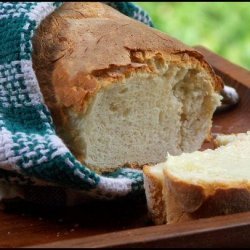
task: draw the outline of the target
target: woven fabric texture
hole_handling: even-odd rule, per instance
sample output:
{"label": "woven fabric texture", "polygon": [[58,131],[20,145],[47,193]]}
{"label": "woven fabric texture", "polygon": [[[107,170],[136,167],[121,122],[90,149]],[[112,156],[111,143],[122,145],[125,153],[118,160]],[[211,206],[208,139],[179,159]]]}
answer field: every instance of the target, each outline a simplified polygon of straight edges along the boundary
{"label": "woven fabric texture", "polygon": [[[99,175],[90,170],[76,159],[56,133],[50,113],[44,102],[32,65],[32,46],[31,39],[36,29],[44,18],[64,3],[62,2],[1,2],[0,7],[0,132],[0,184],[30,187],[30,191],[35,186],[54,186],[72,190],[80,191],[95,198],[108,199],[137,193],[143,191],[143,180],[142,171],[122,168],[113,173],[105,175]],[[144,11],[134,4],[126,2],[105,2],[125,14],[152,27],[151,19]]]}

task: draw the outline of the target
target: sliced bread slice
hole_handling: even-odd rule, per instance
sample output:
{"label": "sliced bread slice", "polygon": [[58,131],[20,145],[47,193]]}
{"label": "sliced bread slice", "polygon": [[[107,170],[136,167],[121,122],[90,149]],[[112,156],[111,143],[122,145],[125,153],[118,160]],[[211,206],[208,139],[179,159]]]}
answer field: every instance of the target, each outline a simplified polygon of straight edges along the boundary
{"label": "sliced bread slice", "polygon": [[[228,214],[250,210],[250,132],[243,134],[218,136],[216,141],[218,148],[214,150],[209,149],[202,152],[184,153],[179,156],[173,156],[169,155],[168,159],[165,163],[158,165],[156,171],[154,166],[144,168],[145,184],[146,193],[149,210],[153,220],[157,224],[170,223],[174,223],[206,217],[209,217],[217,215]],[[157,208],[157,203],[161,204]]]}

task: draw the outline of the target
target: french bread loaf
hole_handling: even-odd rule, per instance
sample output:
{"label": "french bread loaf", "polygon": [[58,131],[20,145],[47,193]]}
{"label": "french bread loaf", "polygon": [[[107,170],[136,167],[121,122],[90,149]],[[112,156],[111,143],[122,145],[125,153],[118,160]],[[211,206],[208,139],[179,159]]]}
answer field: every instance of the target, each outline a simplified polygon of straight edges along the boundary
{"label": "french bread loaf", "polygon": [[33,66],[46,104],[51,112],[57,133],[61,137],[72,152],[83,164],[100,173],[114,170],[120,167],[141,167],[146,164],[155,164],[164,161],[168,152],[173,155],[177,155],[183,152],[191,152],[198,149],[210,131],[213,113],[220,102],[220,97],[218,93],[222,87],[222,82],[200,53],[177,40],[124,15],[102,3],[71,2],[64,4],[41,22],[33,38]]}
{"label": "french bread loaf", "polygon": [[[246,211],[250,211],[250,132],[244,134],[226,135],[218,136],[216,142],[218,147],[214,150],[209,149],[202,152],[198,151],[191,153],[184,153],[179,156],[168,156],[168,160],[164,163],[158,164],[155,170],[155,166],[148,166],[144,168],[145,182],[145,187],[149,211],[153,220],[157,224],[181,222],[201,218],[234,213]],[[162,205],[158,206],[159,202]]]}

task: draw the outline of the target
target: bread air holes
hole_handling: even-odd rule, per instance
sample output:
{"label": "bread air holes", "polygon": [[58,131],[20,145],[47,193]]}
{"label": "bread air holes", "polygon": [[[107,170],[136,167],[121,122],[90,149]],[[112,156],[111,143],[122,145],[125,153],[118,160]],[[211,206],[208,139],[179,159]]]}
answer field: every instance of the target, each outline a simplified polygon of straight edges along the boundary
{"label": "bread air holes", "polygon": [[127,117],[129,115],[130,111],[129,107],[128,109],[127,107],[122,114],[124,116],[122,117]]}
{"label": "bread air holes", "polygon": [[118,115],[122,115],[120,116],[126,117],[130,114],[131,110],[130,108],[123,106],[119,105],[115,103],[111,103],[109,106],[110,111],[118,113],[116,114]]}
{"label": "bread air holes", "polygon": [[188,69],[182,69],[178,71],[175,77],[177,82],[183,80],[185,77],[188,71]]}
{"label": "bread air holes", "polygon": [[128,90],[128,88],[123,88],[117,93],[122,94],[123,94],[127,92]]}
{"label": "bread air holes", "polygon": [[159,113],[159,119],[158,117],[159,124],[162,124],[164,119],[164,113],[165,112],[161,111]]}
{"label": "bread air holes", "polygon": [[118,111],[118,105],[114,103],[111,103],[109,106],[110,111],[114,112]]}

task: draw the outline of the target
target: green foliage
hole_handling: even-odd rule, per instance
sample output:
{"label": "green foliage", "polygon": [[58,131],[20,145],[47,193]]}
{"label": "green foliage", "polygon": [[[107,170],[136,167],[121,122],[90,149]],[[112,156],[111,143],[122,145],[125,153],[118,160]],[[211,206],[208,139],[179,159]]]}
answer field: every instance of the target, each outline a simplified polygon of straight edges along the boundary
{"label": "green foliage", "polygon": [[134,2],[149,13],[156,28],[174,37],[191,46],[198,45],[202,45],[217,53],[231,61],[244,67],[250,70],[250,3],[244,2]]}

